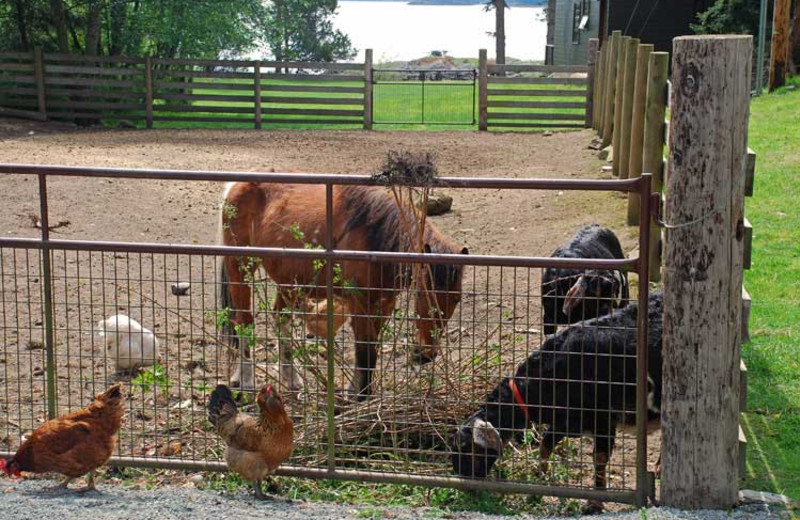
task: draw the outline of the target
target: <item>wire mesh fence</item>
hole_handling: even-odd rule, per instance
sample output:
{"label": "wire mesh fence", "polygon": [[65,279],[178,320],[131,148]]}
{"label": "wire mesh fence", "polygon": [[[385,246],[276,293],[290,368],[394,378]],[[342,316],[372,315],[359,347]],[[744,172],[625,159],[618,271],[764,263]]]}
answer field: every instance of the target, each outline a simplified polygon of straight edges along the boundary
{"label": "wire mesh fence", "polygon": [[473,69],[374,69],[373,74],[374,113],[373,118],[375,124],[416,124],[475,125],[477,72]]}
{"label": "wire mesh fence", "polygon": [[[94,243],[62,240],[0,239],[0,284],[3,349],[0,370],[3,451],[13,451],[23,437],[47,419],[49,407],[58,415],[81,407],[113,381],[124,381],[129,394],[116,457],[132,464],[178,467],[221,467],[225,450],[207,418],[206,401],[216,384],[228,384],[239,370],[239,397],[245,411],[257,413],[252,391],[239,363],[252,367],[255,390],[267,383],[279,386],[296,429],[295,452],[283,469],[284,474],[377,480],[587,496],[606,493],[615,500],[633,501],[641,489],[643,439],[635,433],[613,432],[617,444],[601,487],[596,479],[598,456],[592,442],[606,433],[559,442],[545,466],[539,460],[545,426],[507,425],[502,416],[515,417],[522,405],[512,400],[500,408],[497,425],[504,440],[514,440],[487,479],[453,477],[457,430],[472,415],[486,405],[488,397],[553,338],[544,334],[542,271],[559,259],[434,254],[368,253],[309,248],[295,253],[322,268],[331,263],[327,280],[279,287],[266,276],[269,261],[284,258],[286,251],[216,247]],[[580,370],[528,376],[527,384],[567,392],[591,390],[594,397],[549,404],[551,434],[558,414],[578,413],[580,423],[555,434],[580,435],[586,425],[622,415],[635,424],[640,391],[647,388],[639,376],[637,349],[641,322],[596,323],[587,319],[597,313],[598,298],[589,292],[579,306],[585,314],[582,325],[620,336],[620,349],[604,353],[590,334],[567,358],[580,360]],[[433,274],[445,261],[461,266],[460,289],[400,285],[382,289],[348,282],[347,258],[371,271],[405,273],[419,266]],[[250,327],[234,327],[236,339],[248,338],[249,358],[242,358],[225,326],[238,310],[219,306],[225,288],[219,275],[221,253],[235,259],[244,272],[254,319]],[[367,323],[375,326],[368,395],[357,395],[359,352],[365,345],[358,331]],[[420,302],[432,295],[460,299],[447,321],[434,314],[419,312]],[[568,190],[597,184],[593,189],[645,190],[642,180],[567,182]],[[391,291],[393,306],[356,306],[348,295],[368,294],[379,300]],[[45,253],[49,255],[52,345],[48,344]],[[647,260],[610,262],[623,271],[646,266]],[[610,404],[601,394],[621,391],[632,396]],[[439,347],[419,339],[427,321]],[[584,261],[583,276],[591,276],[598,261]],[[621,307],[630,302],[620,295],[616,303]],[[614,371],[584,370],[588,365]]]}

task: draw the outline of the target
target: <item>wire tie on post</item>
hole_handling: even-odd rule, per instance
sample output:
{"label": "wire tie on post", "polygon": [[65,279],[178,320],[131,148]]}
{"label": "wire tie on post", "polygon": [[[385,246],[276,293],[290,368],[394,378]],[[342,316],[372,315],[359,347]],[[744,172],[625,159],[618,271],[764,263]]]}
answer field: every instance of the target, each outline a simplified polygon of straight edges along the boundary
{"label": "wire tie on post", "polygon": [[720,210],[715,209],[696,219],[686,222],[678,224],[670,224],[666,222],[660,217],[655,217],[658,226],[667,229],[678,229],[686,227],[702,222],[714,215],[720,213]]}

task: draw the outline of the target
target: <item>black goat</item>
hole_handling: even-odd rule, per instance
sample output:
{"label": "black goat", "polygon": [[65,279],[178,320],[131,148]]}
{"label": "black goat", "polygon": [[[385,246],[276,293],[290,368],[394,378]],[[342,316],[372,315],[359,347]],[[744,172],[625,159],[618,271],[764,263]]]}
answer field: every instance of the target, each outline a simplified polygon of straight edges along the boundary
{"label": "black goat", "polygon": [[[613,451],[617,425],[635,424],[636,384],[637,302],[633,302],[609,315],[571,326],[550,337],[518,367],[514,378],[506,378],[487,396],[485,404],[462,425],[455,436],[452,461],[455,472],[462,476],[483,478],[487,475],[512,437],[526,429],[530,423],[547,425],[540,448],[541,460],[547,461],[555,446],[565,437],[594,436],[595,487],[606,488],[606,466]],[[661,349],[662,339],[663,300],[662,293],[654,293],[649,298],[648,365],[648,417],[651,427],[660,427],[662,359]],[[597,502],[589,502],[594,511],[603,506]]]}
{"label": "black goat", "polygon": [[[613,310],[618,299],[627,300],[629,296],[627,278],[627,273],[620,271],[563,269],[547,268],[542,276],[542,303],[544,327],[544,334],[553,334],[559,324],[568,324],[608,314]],[[597,225],[583,227],[565,246],[557,248],[551,256],[564,258],[625,259],[618,237],[611,230]]]}

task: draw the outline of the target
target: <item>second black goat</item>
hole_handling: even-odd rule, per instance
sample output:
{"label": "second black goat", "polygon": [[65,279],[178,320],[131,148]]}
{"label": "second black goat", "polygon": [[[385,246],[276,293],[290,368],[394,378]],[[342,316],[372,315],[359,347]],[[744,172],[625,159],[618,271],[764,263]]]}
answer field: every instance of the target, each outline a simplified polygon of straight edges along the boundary
{"label": "second black goat", "polygon": [[[619,300],[626,301],[629,297],[627,273],[621,271],[605,270],[587,270],[547,268],[542,275],[542,308],[545,334],[553,334],[559,324],[564,325],[608,314],[613,310]],[[550,257],[590,259],[624,259],[625,256],[618,238],[610,229],[595,224],[583,228],[565,245],[556,249]]]}

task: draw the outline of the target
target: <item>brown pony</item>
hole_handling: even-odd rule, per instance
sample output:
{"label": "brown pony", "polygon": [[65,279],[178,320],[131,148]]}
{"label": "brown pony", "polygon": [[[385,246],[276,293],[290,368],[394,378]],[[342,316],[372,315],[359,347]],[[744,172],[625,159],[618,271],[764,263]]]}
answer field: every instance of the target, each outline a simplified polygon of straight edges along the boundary
{"label": "brown pony", "polygon": [[[417,287],[430,288],[417,291],[416,302],[418,341],[413,350],[415,360],[421,364],[433,360],[439,352],[439,336],[461,299],[462,269],[461,265],[435,264],[419,269],[412,269],[397,263],[379,263],[364,261],[343,261],[335,265],[335,296],[353,314],[351,323],[355,339],[355,378],[352,389],[363,399],[370,393],[371,377],[376,365],[380,332],[387,318],[394,311],[396,298],[402,289],[408,287],[415,273]],[[321,185],[302,185],[237,182],[227,186],[221,213],[221,244],[233,246],[296,248],[322,247],[326,233],[325,187]],[[398,206],[387,187],[337,186],[333,190],[333,248],[343,250],[376,251],[414,251],[410,244],[418,240],[418,224]],[[225,332],[239,348],[240,359],[230,384],[247,389],[255,387],[246,336],[241,328],[253,323],[251,289],[241,258],[227,256],[221,263],[220,279],[221,289],[220,308],[231,309]],[[277,313],[292,307],[301,307],[299,300],[326,298],[325,269],[310,259],[278,257],[264,257],[259,260],[268,276],[279,287],[273,308]],[[292,363],[291,334],[279,323],[279,354],[281,361],[281,378],[289,384],[291,390],[299,390],[303,384]],[[424,225],[424,252],[468,254],[467,248],[461,248],[437,229],[429,220]]]}

